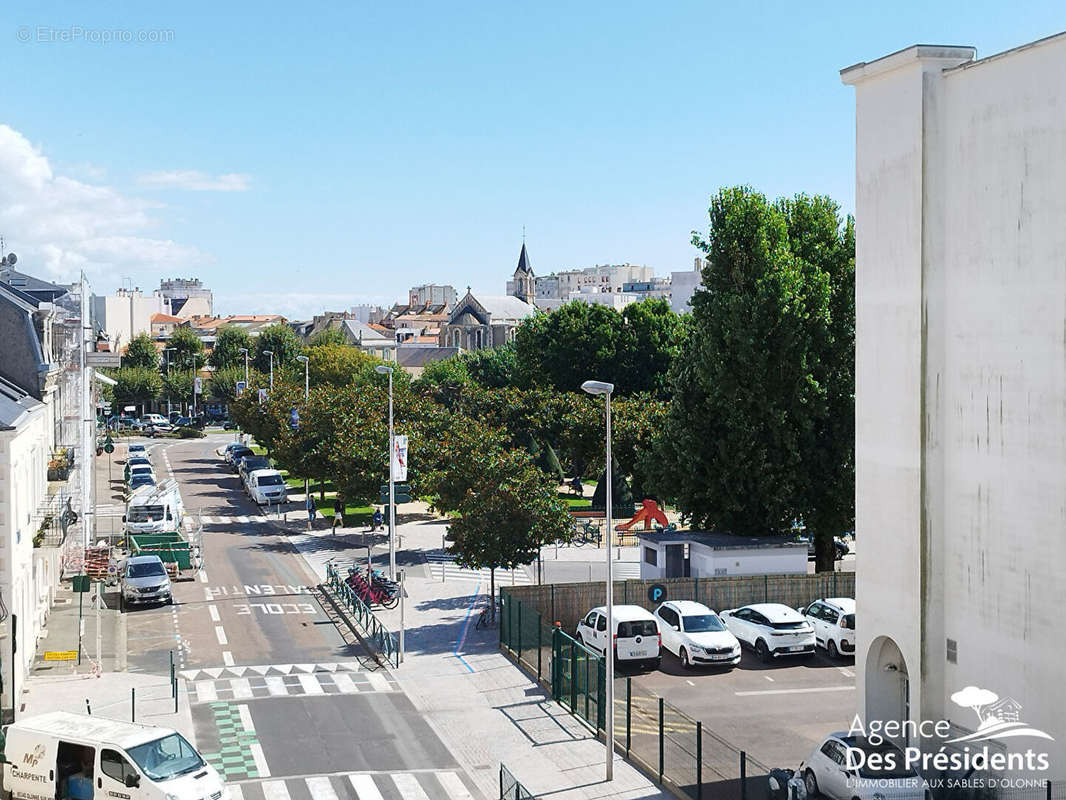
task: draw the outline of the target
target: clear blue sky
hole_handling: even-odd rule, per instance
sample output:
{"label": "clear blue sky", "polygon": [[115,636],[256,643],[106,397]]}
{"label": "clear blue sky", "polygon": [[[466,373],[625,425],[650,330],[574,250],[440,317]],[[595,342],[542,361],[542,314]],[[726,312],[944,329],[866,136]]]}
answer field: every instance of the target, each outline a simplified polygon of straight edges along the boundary
{"label": "clear blue sky", "polygon": [[[839,82],[838,70],[918,42],[975,45],[980,57],[1060,31],[1060,3],[894,2],[873,10],[868,4],[656,2],[532,3],[163,3],[5,2],[0,23],[0,59],[4,74],[0,145],[0,232],[30,270],[61,277],[85,267],[98,291],[111,291],[123,275],[149,289],[165,276],[199,276],[214,289],[221,313],[278,311],[294,317],[359,301],[403,299],[412,283],[437,282],[501,293],[517,258],[523,227],[536,273],[606,262],[647,263],[660,274],[692,267],[691,229],[705,226],[707,198],[719,186],[745,182],[768,194],[827,193],[849,211],[853,208],[853,91]],[[113,31],[171,31],[160,44],[84,41]],[[81,41],[46,41],[66,31]]]}

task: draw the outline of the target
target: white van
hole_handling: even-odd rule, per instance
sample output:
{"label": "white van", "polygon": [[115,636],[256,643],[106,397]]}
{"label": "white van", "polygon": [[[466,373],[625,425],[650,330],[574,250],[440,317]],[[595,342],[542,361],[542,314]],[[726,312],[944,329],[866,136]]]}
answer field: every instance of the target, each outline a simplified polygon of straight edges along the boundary
{"label": "white van", "polygon": [[54,712],[18,720],[6,729],[4,787],[15,800],[51,800],[58,797],[79,800],[97,798],[124,798],[130,800],[231,800],[231,796],[219,775],[180,734],[171,729],[63,712]]}
{"label": "white van", "polygon": [[259,505],[269,505],[284,504],[287,500],[287,486],[280,472],[273,469],[261,469],[249,473],[246,480],[246,488],[252,500]]}
{"label": "white van", "polygon": [[144,486],[135,490],[129,499],[123,521],[127,533],[160,533],[181,530],[184,508],[177,482],[170,478],[157,486]]}
{"label": "white van", "polygon": [[[656,618],[642,607],[633,605],[615,605],[612,609],[613,632],[612,636],[617,661],[640,661],[657,668],[661,662],[661,638]],[[578,623],[576,637],[578,642],[605,654],[608,643],[605,607],[597,607]]]}

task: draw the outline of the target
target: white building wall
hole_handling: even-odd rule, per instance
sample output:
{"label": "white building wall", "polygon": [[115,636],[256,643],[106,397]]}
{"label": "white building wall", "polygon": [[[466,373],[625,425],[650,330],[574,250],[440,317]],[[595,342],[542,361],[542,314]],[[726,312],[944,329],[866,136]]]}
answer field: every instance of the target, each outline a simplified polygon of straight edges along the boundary
{"label": "white building wall", "polygon": [[151,333],[151,317],[157,313],[166,313],[162,296],[157,293],[145,296],[138,289],[131,292],[121,289],[114,295],[94,296],[92,310],[94,316],[108,336],[113,348],[120,350],[126,346],[134,336],[140,333]]}
{"label": "white building wall", "polygon": [[695,543],[691,548],[691,577],[706,577],[744,575],[807,574],[808,569],[808,558],[806,545],[790,548],[765,548],[722,550],[713,550]]}
{"label": "white building wall", "polygon": [[[843,73],[857,88],[857,194],[856,528],[863,552],[857,563],[859,710],[872,719],[889,711],[904,674],[885,671],[884,636],[898,645],[909,682],[909,704],[895,707],[915,720],[945,718],[972,730],[975,714],[950,702],[950,693],[974,684],[1020,701],[1024,721],[1053,735],[1051,778],[1066,775],[1066,689],[1058,674],[1064,650],[1056,629],[1061,564],[1066,560],[1066,204],[1062,187],[1066,185],[1066,37],[1061,36],[946,72],[971,57],[967,48],[914,48]],[[948,663],[947,639],[957,642],[957,663]]]}
{"label": "white building wall", "polygon": [[695,268],[690,271],[679,271],[671,272],[671,288],[670,297],[672,310],[676,313],[687,313],[692,311],[690,300],[701,284],[702,276],[701,272],[702,260],[698,256],[695,260]]}

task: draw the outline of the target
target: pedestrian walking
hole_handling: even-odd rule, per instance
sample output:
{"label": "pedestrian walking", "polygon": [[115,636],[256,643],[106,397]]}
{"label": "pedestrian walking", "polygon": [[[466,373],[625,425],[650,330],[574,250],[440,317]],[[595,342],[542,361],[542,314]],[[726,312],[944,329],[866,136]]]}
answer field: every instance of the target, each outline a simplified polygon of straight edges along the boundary
{"label": "pedestrian walking", "polygon": [[308,517],[308,530],[312,529],[313,522],[315,518],[316,510],[314,500],[310,490],[306,496],[305,505]]}
{"label": "pedestrian walking", "polygon": [[338,527],[343,527],[343,504],[338,496],[333,500],[334,513],[332,529],[332,534],[335,535]]}
{"label": "pedestrian walking", "polygon": [[383,517],[381,511],[376,508],[372,516],[372,523],[371,532],[375,531],[382,525],[383,521]]}

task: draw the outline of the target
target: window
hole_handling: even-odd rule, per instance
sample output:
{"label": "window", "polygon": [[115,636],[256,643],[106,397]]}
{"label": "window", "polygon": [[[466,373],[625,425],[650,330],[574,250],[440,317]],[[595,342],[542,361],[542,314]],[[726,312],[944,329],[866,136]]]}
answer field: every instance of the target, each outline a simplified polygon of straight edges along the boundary
{"label": "window", "polygon": [[121,754],[114,750],[105,749],[101,751],[100,761],[101,765],[101,770],[104,774],[125,785],[126,775],[136,776],[137,772],[126,760]]}
{"label": "window", "polygon": [[618,623],[618,638],[628,638],[640,636],[654,636],[658,634],[658,629],[656,623],[652,620],[638,620]]}
{"label": "window", "polygon": [[957,664],[957,640],[949,638],[946,641],[946,658],[949,663]]}
{"label": "window", "polygon": [[175,733],[158,740],[134,747],[128,749],[129,755],[147,776],[155,781],[166,780],[199,769],[205,764],[192,747],[180,734]]}
{"label": "window", "polygon": [[151,562],[145,562],[129,564],[127,568],[126,576],[130,578],[138,578],[165,575],[166,572],[161,561],[157,561]]}
{"label": "window", "polygon": [[584,624],[590,628],[595,626],[596,614],[595,612],[591,612],[584,621]]}
{"label": "window", "polygon": [[606,617],[602,615],[597,615],[596,626],[596,630],[602,632],[606,630]]}
{"label": "window", "polygon": [[644,562],[652,566],[657,566],[657,560],[658,550],[650,547],[644,547]]}
{"label": "window", "polygon": [[684,631],[697,633],[714,632],[727,630],[717,615],[713,614],[701,614],[699,615],[692,615],[684,617]]}
{"label": "window", "polygon": [[679,626],[679,618],[676,612],[668,607],[664,607],[659,610],[659,615],[665,623],[671,626]]}

